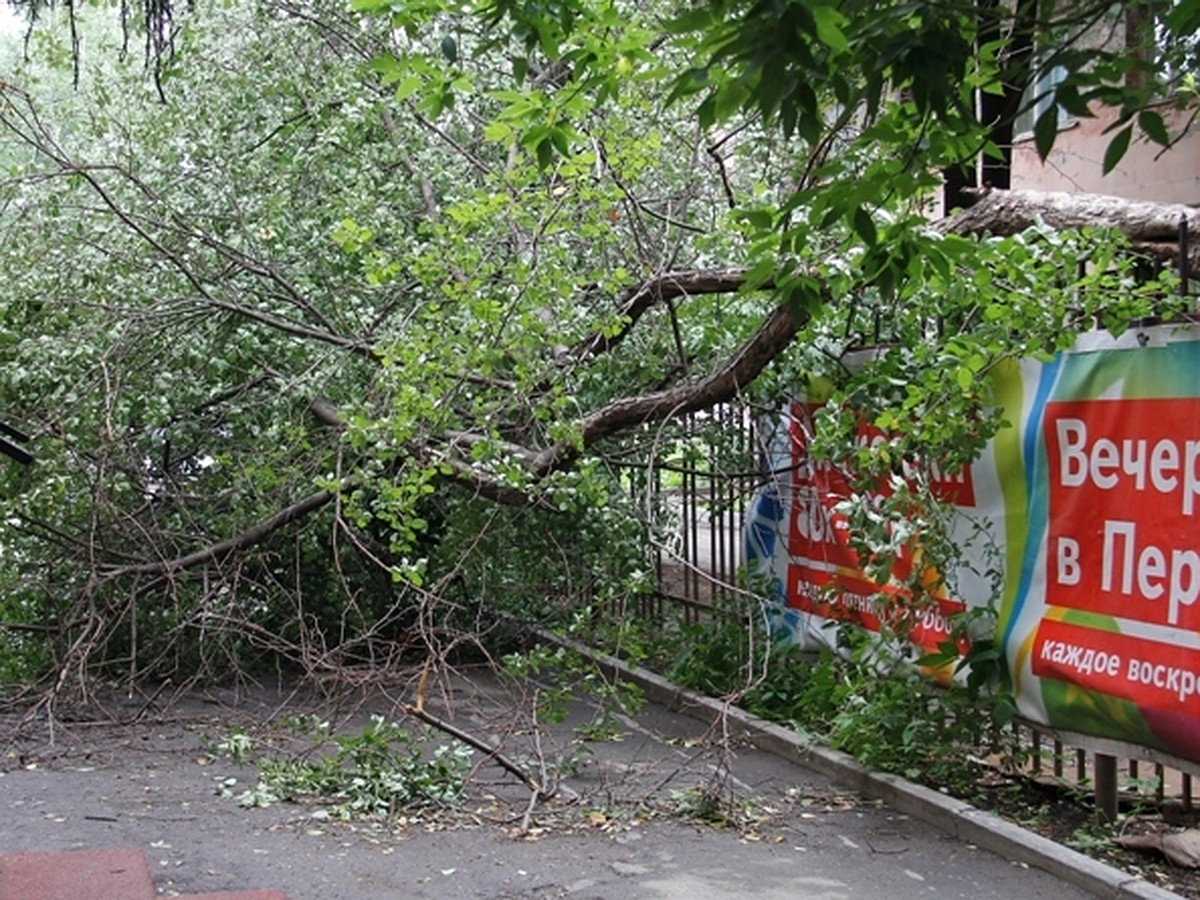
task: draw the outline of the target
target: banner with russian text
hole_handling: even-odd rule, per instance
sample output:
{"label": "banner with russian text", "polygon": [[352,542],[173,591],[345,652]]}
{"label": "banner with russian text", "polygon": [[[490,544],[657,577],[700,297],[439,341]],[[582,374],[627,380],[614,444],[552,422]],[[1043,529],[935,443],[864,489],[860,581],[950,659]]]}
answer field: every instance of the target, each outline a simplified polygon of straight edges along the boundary
{"label": "banner with russian text", "polygon": [[[946,589],[921,611],[908,636],[920,648],[931,649],[948,639],[951,617],[971,607],[992,607],[1020,714],[1042,724],[1161,749],[1200,762],[1200,397],[1200,327],[1156,326],[1115,338],[1096,332],[1049,362],[1026,361],[994,373],[995,397],[1008,423],[977,460],[961,472],[941,473],[934,487],[956,507],[955,539],[965,551],[958,572],[943,573]],[[838,633],[830,624],[849,619],[876,631],[887,614],[889,593],[911,573],[912,559],[898,558],[893,584],[879,585],[865,577],[847,539],[847,522],[839,507],[849,488],[840,472],[812,461],[807,452],[813,414],[823,398],[806,391],[797,397],[767,443],[765,465],[777,476],[753,504],[746,528],[747,563],[773,583],[769,617],[774,633],[805,648],[835,645]],[[865,428],[860,441],[886,439]]]}

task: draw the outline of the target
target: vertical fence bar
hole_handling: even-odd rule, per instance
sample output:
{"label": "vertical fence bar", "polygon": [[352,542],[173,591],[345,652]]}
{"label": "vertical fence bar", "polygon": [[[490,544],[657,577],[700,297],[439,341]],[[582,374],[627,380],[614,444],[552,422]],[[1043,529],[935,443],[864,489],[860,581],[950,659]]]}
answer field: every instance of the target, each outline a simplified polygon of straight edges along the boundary
{"label": "vertical fence bar", "polygon": [[[722,469],[723,494],[722,507],[723,512],[720,538],[723,578],[723,582],[732,585],[736,567],[731,547],[731,538],[737,528],[737,517],[736,500],[738,484],[736,476],[740,455],[741,435],[735,415],[735,405],[731,403],[724,408],[724,428],[726,451],[726,459]],[[732,598],[732,592],[727,589],[726,594]]]}
{"label": "vertical fence bar", "polygon": [[[658,460],[652,458],[653,469],[652,476],[653,493],[650,506],[655,518],[660,515],[660,509],[669,513],[669,503],[664,492],[662,470]],[[663,593],[663,552],[661,543],[655,545],[654,558],[656,577],[656,583],[658,587],[657,596],[661,597]],[[665,624],[662,614],[662,603],[660,599],[656,624],[661,627]]]}
{"label": "vertical fence bar", "polygon": [[[683,444],[685,451],[681,459],[682,469],[680,476],[681,492],[680,496],[681,528],[683,535],[681,558],[683,563],[681,592],[685,600],[692,600],[692,577],[686,565],[694,556],[691,520],[691,512],[693,493],[693,474],[689,463],[688,442],[690,435],[690,419],[686,417],[683,421]],[[690,616],[694,609],[689,602],[684,616]]]}
{"label": "vertical fence bar", "polygon": [[753,480],[750,474],[756,469],[757,456],[753,451],[755,441],[753,422],[746,403],[739,401],[736,412],[740,440],[738,450],[738,463],[740,475],[736,483],[735,495],[736,513],[734,525],[734,533],[731,538],[731,553],[733,561],[734,578],[736,578],[743,564],[742,553],[742,537],[749,508],[749,495],[752,490]]}
{"label": "vertical fence bar", "polygon": [[732,599],[732,595],[728,587],[731,580],[731,573],[728,538],[733,526],[734,509],[733,504],[734,483],[730,466],[730,461],[736,458],[737,436],[733,431],[732,404],[722,404],[720,414],[721,424],[720,431],[721,463],[718,472],[714,474],[720,486],[719,514],[717,520],[716,543],[719,555],[718,567],[722,586],[721,590],[724,600]]}
{"label": "vertical fence bar", "polygon": [[[719,498],[714,507],[719,511],[716,517],[715,542],[718,555],[715,565],[719,573],[719,580],[723,586],[729,583],[728,531],[731,526],[732,512],[732,483],[728,463],[732,455],[730,444],[733,437],[730,431],[730,408],[725,404],[721,407],[720,446],[720,464],[718,470],[714,472],[715,486],[719,486]],[[728,599],[730,594],[726,587],[721,587],[723,598]]]}
{"label": "vertical fence bar", "polygon": [[[684,565],[682,571],[681,594],[685,600],[690,600],[692,595],[691,576],[686,566],[694,554],[691,524],[691,502],[693,493],[692,476],[688,460],[687,443],[690,434],[686,417],[683,422],[683,444],[685,451],[681,458],[681,470],[679,479],[680,491],[680,510],[681,522],[680,526],[683,536],[681,551],[681,558]],[[691,607],[689,602],[686,615],[690,615]]]}
{"label": "vertical fence bar", "polygon": [[1096,753],[1093,757],[1094,785],[1094,798],[1097,811],[1102,821],[1111,822],[1116,820],[1118,813],[1117,758],[1111,755]]}
{"label": "vertical fence bar", "polygon": [[[720,522],[716,512],[720,505],[721,489],[721,474],[719,465],[721,432],[721,408],[713,409],[713,419],[708,430],[707,487],[707,505],[709,559],[708,574],[716,581],[722,581],[718,549],[718,530]],[[713,604],[717,602],[719,594],[724,594],[717,585],[710,581],[709,588]]]}
{"label": "vertical fence bar", "polygon": [[693,474],[689,463],[688,442],[690,435],[690,416],[683,419],[683,445],[685,449],[681,462],[679,503],[680,515],[681,547],[680,557],[683,564],[680,573],[680,592],[684,601],[684,622],[692,623],[695,610],[693,605],[692,576],[688,566],[694,555],[692,525]]}
{"label": "vertical fence bar", "polygon": [[[699,619],[699,607],[701,583],[699,572],[699,474],[694,461],[688,460],[685,467],[689,471],[688,510],[688,524],[690,532],[690,545],[691,551],[687,558],[689,565],[685,571],[685,575],[689,580],[691,589],[687,593],[695,611],[695,618]],[[693,413],[686,418],[687,442],[690,450],[696,434],[696,421]]]}

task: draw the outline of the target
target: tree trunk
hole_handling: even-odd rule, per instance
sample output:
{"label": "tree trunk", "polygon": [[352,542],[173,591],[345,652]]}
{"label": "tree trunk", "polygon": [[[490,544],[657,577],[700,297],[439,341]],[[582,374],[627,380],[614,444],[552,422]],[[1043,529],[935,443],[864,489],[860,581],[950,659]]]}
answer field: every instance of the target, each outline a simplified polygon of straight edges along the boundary
{"label": "tree trunk", "polygon": [[[976,205],[938,221],[933,226],[939,233],[1012,235],[1041,222],[1057,230],[1069,230],[1087,227],[1107,227],[1122,231],[1136,248],[1165,261],[1178,259],[1181,223],[1185,223],[1189,235],[1200,236],[1200,210],[1184,204],[1134,201],[1103,195],[1017,190],[985,190]],[[1190,272],[1200,271],[1200,240],[1192,240],[1187,250]]]}

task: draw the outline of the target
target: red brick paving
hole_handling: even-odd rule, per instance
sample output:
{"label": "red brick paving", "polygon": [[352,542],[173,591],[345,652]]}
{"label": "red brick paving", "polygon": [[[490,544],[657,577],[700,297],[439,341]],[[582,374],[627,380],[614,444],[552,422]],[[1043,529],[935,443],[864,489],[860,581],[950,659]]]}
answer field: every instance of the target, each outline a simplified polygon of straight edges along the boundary
{"label": "red brick paving", "polygon": [[[0,900],[150,900],[157,897],[147,860],[143,852],[135,847],[57,852],[17,852],[0,854]],[[287,900],[282,892],[274,890],[249,890],[188,895],[180,900]]]}

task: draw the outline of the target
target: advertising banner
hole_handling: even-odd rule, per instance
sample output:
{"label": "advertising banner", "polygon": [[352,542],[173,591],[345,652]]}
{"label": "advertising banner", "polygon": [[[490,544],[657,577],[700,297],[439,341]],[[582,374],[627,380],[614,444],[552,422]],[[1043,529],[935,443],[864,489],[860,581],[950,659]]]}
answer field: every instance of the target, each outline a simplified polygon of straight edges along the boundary
{"label": "advertising banner", "polygon": [[[939,574],[932,600],[919,605],[905,632],[918,649],[933,649],[948,640],[957,615],[973,608],[994,612],[981,620],[995,625],[1020,714],[1048,726],[1140,744],[1200,762],[1200,394],[1200,327],[1159,325],[1115,338],[1095,332],[1049,362],[1027,361],[993,372],[994,395],[1008,424],[962,472],[935,473],[934,491],[955,505],[954,538],[963,551],[957,571]],[[903,608],[903,587],[918,563],[902,552],[886,585],[867,578],[850,544],[843,504],[850,489],[844,474],[807,454],[817,400],[800,394],[770,433],[763,465],[775,475],[752,506],[746,528],[746,552],[751,569],[768,578],[773,590],[768,616],[775,635],[808,649],[836,644],[837,630],[830,623],[849,620],[878,631],[892,606]],[[887,439],[865,427],[858,439],[868,443]]]}

